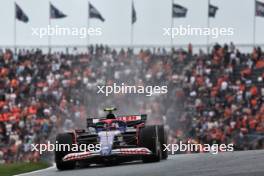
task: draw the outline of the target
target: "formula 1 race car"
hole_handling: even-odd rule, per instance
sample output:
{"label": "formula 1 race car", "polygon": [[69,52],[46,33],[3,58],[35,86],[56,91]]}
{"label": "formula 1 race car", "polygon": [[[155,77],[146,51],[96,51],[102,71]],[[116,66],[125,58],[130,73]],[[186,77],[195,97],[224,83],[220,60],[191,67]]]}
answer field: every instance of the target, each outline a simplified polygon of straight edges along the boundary
{"label": "formula 1 race car", "polygon": [[135,160],[141,160],[144,162],[157,162],[163,159],[167,159],[168,155],[163,144],[167,144],[167,137],[163,125],[153,125],[149,126],[145,124],[147,119],[147,115],[140,115],[116,116],[112,113],[116,108],[108,108],[104,110],[108,112],[106,118],[87,118],[87,130],[76,130],[72,132],[62,133],[57,135],[56,140],[56,145],[69,145],[73,147],[75,145],[80,146],[85,144],[86,145],[96,146],[94,150],[71,150],[55,150],[55,159],[56,165],[59,170],[74,169],[77,163],[81,165],[100,164],[112,165]]}

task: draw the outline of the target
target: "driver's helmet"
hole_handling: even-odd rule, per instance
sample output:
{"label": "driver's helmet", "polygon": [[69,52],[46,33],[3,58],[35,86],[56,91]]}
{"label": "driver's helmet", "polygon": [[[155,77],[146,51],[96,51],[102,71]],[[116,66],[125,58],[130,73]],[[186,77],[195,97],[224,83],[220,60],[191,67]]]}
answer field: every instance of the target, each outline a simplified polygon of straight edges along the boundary
{"label": "driver's helmet", "polygon": [[106,108],[103,110],[109,113],[106,115],[106,119],[115,119],[116,118],[114,114],[113,115],[113,111],[117,110],[117,109],[113,107],[111,108]]}
{"label": "driver's helmet", "polygon": [[115,119],[115,115],[112,113],[108,113],[110,114],[107,114],[106,118],[109,119]]}

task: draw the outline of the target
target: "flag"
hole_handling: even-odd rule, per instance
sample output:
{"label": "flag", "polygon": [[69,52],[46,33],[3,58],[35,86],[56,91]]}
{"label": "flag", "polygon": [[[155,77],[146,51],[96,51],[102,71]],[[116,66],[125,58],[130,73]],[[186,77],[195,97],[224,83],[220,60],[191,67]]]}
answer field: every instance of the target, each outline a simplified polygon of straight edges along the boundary
{"label": "flag", "polygon": [[213,5],[209,4],[209,12],[208,13],[209,17],[210,17],[214,18],[218,9],[218,7]]}
{"label": "flag", "polygon": [[54,5],[50,3],[50,18],[53,19],[57,19],[67,17],[67,15],[66,15],[61,11],[54,6]]}
{"label": "flag", "polygon": [[256,1],[255,8],[256,10],[255,15],[257,16],[264,17],[264,3],[262,2]]}
{"label": "flag", "polygon": [[97,9],[90,3],[89,4],[89,18],[96,18],[102,21],[103,23],[105,20]]}
{"label": "flag", "polygon": [[15,3],[15,7],[16,19],[25,23],[26,23],[30,20],[29,19],[28,17],[20,7],[19,5]]}
{"label": "flag", "polygon": [[177,18],[186,17],[186,16],[188,9],[182,6],[177,4],[173,4],[172,9],[172,16],[173,18]]}
{"label": "flag", "polygon": [[136,21],[137,20],[136,13],[134,5],[134,1],[132,1],[132,23],[133,25]]}

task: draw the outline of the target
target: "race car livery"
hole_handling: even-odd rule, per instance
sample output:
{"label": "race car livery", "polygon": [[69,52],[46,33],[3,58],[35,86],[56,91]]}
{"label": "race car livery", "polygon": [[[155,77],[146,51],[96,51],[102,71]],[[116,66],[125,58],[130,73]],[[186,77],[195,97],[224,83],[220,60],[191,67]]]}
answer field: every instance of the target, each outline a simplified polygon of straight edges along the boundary
{"label": "race car livery", "polygon": [[156,162],[162,159],[167,159],[168,155],[163,146],[167,143],[167,137],[163,125],[152,125],[150,126],[146,125],[147,115],[137,115],[119,116],[115,117],[112,113],[113,109],[107,110],[111,118],[96,118],[87,118],[87,130],[75,130],[71,132],[63,133],[57,135],[56,140],[58,144],[79,145],[87,145],[92,144],[96,146],[100,145],[100,150],[72,151],[55,151],[55,159],[56,165],[59,170],[72,169],[78,164],[83,164],[87,165],[92,164],[105,164],[110,165],[137,160],[143,160],[143,162]]}

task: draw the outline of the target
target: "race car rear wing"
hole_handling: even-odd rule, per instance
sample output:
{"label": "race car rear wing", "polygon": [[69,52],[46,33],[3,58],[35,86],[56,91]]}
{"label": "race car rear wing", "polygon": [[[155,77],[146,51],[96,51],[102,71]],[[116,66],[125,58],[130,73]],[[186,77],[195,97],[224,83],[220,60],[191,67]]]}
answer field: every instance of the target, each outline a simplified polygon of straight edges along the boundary
{"label": "race car rear wing", "polygon": [[[121,121],[126,122],[127,126],[133,126],[141,123],[145,123],[147,119],[147,115],[145,114],[141,114],[143,115],[134,115],[118,116],[117,115],[116,120],[120,120]],[[106,120],[106,118],[87,118],[87,127],[94,127],[96,123],[97,123],[103,120]]]}

